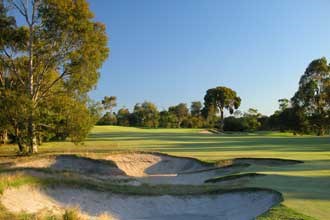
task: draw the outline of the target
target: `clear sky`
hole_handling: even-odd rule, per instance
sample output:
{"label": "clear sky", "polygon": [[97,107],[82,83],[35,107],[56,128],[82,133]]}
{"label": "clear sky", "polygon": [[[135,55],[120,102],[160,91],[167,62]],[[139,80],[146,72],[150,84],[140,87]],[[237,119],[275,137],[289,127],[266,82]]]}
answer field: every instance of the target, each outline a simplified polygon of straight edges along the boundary
{"label": "clear sky", "polygon": [[97,20],[106,24],[109,37],[110,56],[101,70],[101,77],[96,90],[91,93],[92,98],[100,100],[107,95],[118,96],[118,107],[124,107],[132,108],[136,102],[150,101],[156,103],[160,110],[181,102],[202,101],[207,89],[218,86],[227,86],[237,91],[242,100],[241,110],[246,110],[251,107],[256,108],[262,113],[271,114],[278,107],[277,100],[281,98],[290,98],[296,90],[300,76],[312,60],[324,56],[328,57],[330,50],[330,0],[174,0],[90,0],[90,6],[95,15]]}

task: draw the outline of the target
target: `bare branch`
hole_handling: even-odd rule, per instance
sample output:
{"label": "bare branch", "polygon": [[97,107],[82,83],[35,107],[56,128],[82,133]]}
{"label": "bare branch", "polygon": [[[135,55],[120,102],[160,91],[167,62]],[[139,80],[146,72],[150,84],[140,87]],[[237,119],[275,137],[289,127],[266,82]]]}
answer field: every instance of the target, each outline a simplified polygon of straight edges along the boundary
{"label": "bare branch", "polygon": [[51,88],[60,80],[64,78],[65,75],[66,77],[67,73],[66,71],[62,71],[64,72],[56,79],[43,91],[42,92],[40,96],[40,99],[44,97]]}
{"label": "bare branch", "polygon": [[0,71],[0,84],[3,85],[4,85],[4,79],[3,75],[4,75],[2,71]]}
{"label": "bare branch", "polygon": [[[42,81],[44,77],[44,75],[49,69],[52,63],[56,63],[64,59],[65,57],[69,52],[72,48],[73,41],[71,38],[68,43],[67,41],[66,47],[64,47],[59,51],[53,55],[51,56],[47,56],[50,58],[48,59],[47,59],[46,63],[38,76],[37,80],[36,81],[36,88],[33,96],[34,100],[37,100],[40,92],[41,88]],[[62,79],[67,73],[64,72],[59,78],[55,80],[53,84],[50,85],[50,87],[54,86],[58,80]],[[43,94],[48,92],[51,89],[47,87],[44,92],[43,91],[40,97],[41,97],[45,96]],[[37,64],[38,68],[40,66]],[[42,63],[40,62],[39,62],[40,65]]]}
{"label": "bare branch", "polygon": [[31,22],[33,26],[37,21],[36,18],[37,20],[37,11],[38,5],[40,2],[40,0],[32,0],[32,9]]}
{"label": "bare branch", "polygon": [[23,9],[22,9],[14,2],[12,3],[14,7],[18,10],[21,15],[25,17],[26,15]]}
{"label": "bare branch", "polygon": [[13,57],[7,52],[5,48],[4,47],[3,51],[9,60],[11,64],[11,65],[6,62],[7,61],[3,59],[1,55],[0,57],[4,65],[6,65],[11,69],[12,69],[13,72],[21,83],[23,85],[25,84],[23,80],[20,76],[16,67],[16,66],[13,61]]}

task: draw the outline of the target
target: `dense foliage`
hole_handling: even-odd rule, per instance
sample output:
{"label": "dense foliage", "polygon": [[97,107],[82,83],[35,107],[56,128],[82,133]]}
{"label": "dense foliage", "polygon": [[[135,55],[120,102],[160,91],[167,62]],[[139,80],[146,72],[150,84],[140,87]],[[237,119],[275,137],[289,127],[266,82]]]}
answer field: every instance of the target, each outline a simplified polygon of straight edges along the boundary
{"label": "dense foliage", "polygon": [[150,102],[145,101],[141,104],[137,103],[131,113],[128,108],[120,108],[117,113],[113,113],[108,111],[100,118],[97,124],[100,125],[112,125],[129,126],[142,127],[155,128],[159,127],[168,128],[192,128],[209,127],[207,121],[202,115],[202,105],[200,101],[192,102],[190,110],[185,103],[181,103],[175,106],[170,106],[168,110],[164,110],[159,112],[156,105]]}
{"label": "dense foliage", "polygon": [[241,98],[237,95],[235,91],[229,88],[225,87],[218,87],[207,90],[206,94],[204,98],[204,102],[205,108],[208,115],[212,114],[216,114],[219,110],[220,114],[220,118],[219,129],[223,131],[224,123],[224,109],[228,110],[230,114],[234,113],[234,109],[238,109],[241,103]]}
{"label": "dense foliage", "polygon": [[[64,139],[68,137],[74,142],[78,142],[84,138],[95,122],[97,112],[95,106],[89,104],[88,92],[96,86],[99,76],[99,68],[108,56],[107,39],[103,23],[95,22],[86,0],[31,0],[27,1],[13,0],[0,1],[0,114],[0,130],[9,134],[12,140],[18,143],[20,152],[28,151],[32,153],[36,152],[38,144],[43,140],[54,139]],[[12,16],[8,16],[9,9],[14,11]],[[20,25],[16,25],[16,20],[20,20]]]}

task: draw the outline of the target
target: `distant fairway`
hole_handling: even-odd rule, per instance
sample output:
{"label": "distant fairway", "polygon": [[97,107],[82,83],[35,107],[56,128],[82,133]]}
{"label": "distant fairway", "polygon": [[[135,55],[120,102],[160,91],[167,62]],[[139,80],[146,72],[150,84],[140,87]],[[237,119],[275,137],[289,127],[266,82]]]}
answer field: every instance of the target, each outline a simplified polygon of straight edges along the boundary
{"label": "distant fairway", "polygon": [[[277,158],[301,160],[305,163],[286,166],[250,166],[243,172],[256,172],[266,174],[266,176],[261,175],[257,178],[241,182],[239,186],[254,186],[270,188],[283,193],[285,200],[283,204],[297,211],[319,219],[330,219],[330,137],[299,136],[283,133],[277,133],[263,132],[251,134],[238,134],[226,135],[206,134],[200,133],[201,129],[146,129],[106,126],[96,126],[86,141],[84,145],[76,146],[67,142],[47,143],[40,147],[40,154],[56,152],[88,153],[95,154],[116,151],[138,150],[163,152],[173,155],[195,157],[199,159],[212,162],[227,159],[252,157],[263,158]],[[0,149],[0,155],[6,155],[14,153],[15,146],[2,146]]]}

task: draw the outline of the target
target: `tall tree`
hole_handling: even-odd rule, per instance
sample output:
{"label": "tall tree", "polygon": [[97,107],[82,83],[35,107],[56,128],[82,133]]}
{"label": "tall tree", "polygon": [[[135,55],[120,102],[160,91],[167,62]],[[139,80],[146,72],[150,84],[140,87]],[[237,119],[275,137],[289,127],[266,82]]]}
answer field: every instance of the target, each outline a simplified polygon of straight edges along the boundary
{"label": "tall tree", "polygon": [[102,101],[102,105],[103,105],[105,110],[109,110],[110,112],[111,115],[112,113],[112,109],[117,106],[117,101],[116,103],[117,99],[116,96],[105,96],[103,100]]}
{"label": "tall tree", "polygon": [[[39,134],[45,131],[50,119],[49,115],[61,115],[62,110],[56,106],[50,105],[55,101],[64,105],[60,100],[69,100],[75,106],[88,110],[87,103],[88,99],[87,94],[97,83],[99,76],[98,70],[108,56],[107,39],[104,25],[94,21],[93,13],[89,9],[88,3],[84,0],[5,0],[1,6],[1,21],[7,22],[1,22],[0,47],[1,87],[1,102],[9,104],[5,107],[15,118],[11,118],[11,126],[20,141],[19,145],[28,147],[30,153],[37,152],[37,138]],[[17,108],[23,111],[19,115],[13,110],[9,99],[18,101]],[[72,132],[76,132],[81,125],[76,121],[70,120]],[[13,9],[15,17],[8,17],[3,6]],[[16,25],[15,19],[20,19],[21,26]]]}
{"label": "tall tree", "polygon": [[201,115],[202,105],[200,101],[195,101],[191,103],[190,112],[191,110],[191,115],[194,116],[199,116]]}
{"label": "tall tree", "polygon": [[165,110],[160,112],[159,125],[160,127],[167,128],[177,128],[178,126],[178,119],[174,113]]}
{"label": "tall tree", "polygon": [[305,72],[301,77],[298,90],[292,99],[293,104],[295,108],[302,109],[305,115],[308,119],[312,127],[312,129],[316,131],[318,135],[322,135],[329,131],[330,127],[330,117],[329,113],[330,105],[329,99],[330,77],[330,69],[327,61],[325,57],[312,61],[307,68]]}
{"label": "tall tree", "polygon": [[116,116],[117,116],[117,121],[118,125],[123,126],[128,126],[130,125],[129,120],[130,113],[128,109],[126,108],[122,108],[120,109],[119,109]]}
{"label": "tall tree", "polygon": [[180,129],[182,121],[189,115],[189,110],[187,106],[187,104],[183,103],[182,103],[178,104],[179,105],[169,107],[169,112],[174,114],[174,116],[175,114],[178,120],[178,126]]}
{"label": "tall tree", "polygon": [[141,104],[139,104],[139,103],[135,105],[133,114],[134,120],[137,126],[145,127],[149,127],[149,128],[153,127],[154,128],[158,127],[159,119],[159,113],[157,109],[156,105],[150,102],[149,102],[146,101]]}
{"label": "tall tree", "polygon": [[279,107],[281,111],[283,111],[288,108],[290,107],[290,101],[288,99],[284,98],[278,100],[279,104]]}
{"label": "tall tree", "polygon": [[250,108],[249,107],[248,112],[244,113],[244,114],[243,118],[245,123],[248,130],[253,131],[257,130],[261,125],[261,124],[258,119],[262,116],[258,111],[257,109]]}
{"label": "tall tree", "polygon": [[204,98],[204,104],[207,110],[208,109],[216,108],[216,110],[220,112],[220,121],[219,128],[222,132],[224,124],[224,110],[227,109],[231,115],[240,105],[241,101],[241,99],[234,90],[231,89],[226,87],[218,87],[207,90],[206,94]]}

